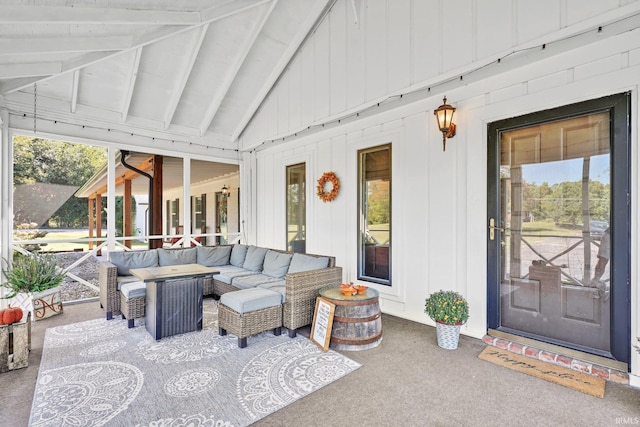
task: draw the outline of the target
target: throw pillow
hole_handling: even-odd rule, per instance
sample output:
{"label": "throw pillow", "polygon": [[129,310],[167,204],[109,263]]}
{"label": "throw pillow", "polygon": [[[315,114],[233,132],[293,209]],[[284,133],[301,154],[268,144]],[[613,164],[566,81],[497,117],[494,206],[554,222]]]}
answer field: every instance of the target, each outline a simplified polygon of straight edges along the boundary
{"label": "throw pillow", "polygon": [[247,245],[237,244],[233,246],[230,257],[230,264],[238,267],[242,267],[244,263],[248,247]]}
{"label": "throw pillow", "polygon": [[129,269],[134,268],[139,268],[154,267],[158,266],[158,253],[156,249],[151,250],[135,251],[121,251],[109,253],[109,261],[117,267],[118,275],[123,276],[130,275]]}
{"label": "throw pillow", "polygon": [[320,269],[326,268],[329,264],[329,258],[325,257],[317,257],[296,253],[295,253],[292,258],[288,271],[288,273],[292,273],[301,272]]}
{"label": "throw pillow", "polygon": [[268,250],[264,260],[263,271],[262,273],[271,277],[280,278],[284,277],[287,272],[288,271],[292,256],[292,254],[288,253],[283,253],[271,250]]}
{"label": "throw pillow", "polygon": [[197,263],[204,266],[211,267],[221,266],[229,264],[232,247],[230,246],[215,246],[211,247],[205,246],[197,247]]}
{"label": "throw pillow", "polygon": [[249,246],[246,255],[243,266],[243,268],[253,271],[261,271],[262,269],[265,257],[268,250],[267,248],[262,248],[254,246]]}
{"label": "throw pillow", "polygon": [[196,263],[196,248],[188,248],[186,249],[158,249],[158,262],[160,266],[178,265],[185,264],[191,264]]}

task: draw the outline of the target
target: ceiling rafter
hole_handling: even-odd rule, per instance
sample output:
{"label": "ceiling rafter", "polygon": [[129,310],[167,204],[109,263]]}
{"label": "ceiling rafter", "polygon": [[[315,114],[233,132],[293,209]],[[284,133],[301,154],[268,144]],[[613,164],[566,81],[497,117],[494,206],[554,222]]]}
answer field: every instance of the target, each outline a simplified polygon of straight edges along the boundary
{"label": "ceiling rafter", "polygon": [[72,113],[76,113],[79,84],[79,78],[80,72],[79,70],[75,70],[73,74],[72,90],[71,99],[71,105],[70,112]]}
{"label": "ceiling rafter", "polygon": [[121,50],[129,48],[132,44],[133,40],[131,36],[98,36],[94,37],[46,37],[24,38],[16,38],[6,37],[0,38],[0,56],[51,53],[66,53]]}
{"label": "ceiling rafter", "polygon": [[93,7],[72,7],[40,6],[36,7],[28,6],[0,6],[0,23],[11,24],[115,24],[152,25],[194,25],[201,22],[201,14],[197,11],[168,11],[153,9],[125,9]]}
{"label": "ceiling rafter", "polygon": [[283,54],[279,63],[274,67],[270,76],[265,81],[260,91],[257,92],[253,102],[249,103],[246,109],[246,113],[238,123],[236,130],[231,135],[232,140],[237,140],[258,109],[270,92],[275,86],[289,64],[291,63],[298,51],[304,44],[307,38],[313,33],[315,29],[324,19],[326,15],[336,2],[338,0],[327,0],[323,3],[317,4],[317,10],[309,14],[306,22],[299,25],[300,30],[296,36],[289,44],[287,51]]}
{"label": "ceiling rafter", "polygon": [[142,52],[142,48],[140,47],[136,49],[131,65],[131,68],[129,74],[129,79],[126,90],[121,110],[122,121],[126,122],[127,119],[136,81],[137,79],[140,61]]}
{"label": "ceiling rafter", "polygon": [[[208,18],[198,23],[193,25],[173,27],[165,27],[144,36],[133,42],[134,45],[125,50],[117,51],[95,53],[80,56],[69,62],[69,66],[63,66],[59,71],[51,73],[35,80],[31,80],[29,84],[25,84],[21,81],[11,82],[14,84],[7,84],[3,86],[2,94],[4,95],[21,90],[37,82],[50,79],[64,73],[88,66],[130,50],[139,48],[159,41],[164,39],[193,29],[199,26],[208,24],[214,22],[272,1],[274,0],[239,0],[217,7],[213,7],[201,13]],[[34,74],[26,74],[18,77],[30,76],[34,76]],[[0,8],[0,16],[3,16],[2,6]],[[83,24],[88,24],[92,22],[80,22]],[[47,9],[39,7],[34,9]],[[77,9],[75,8],[64,8],[67,9]]]}
{"label": "ceiling rafter", "polygon": [[216,94],[209,104],[200,124],[200,134],[204,135],[214,119],[224,98],[232,86],[236,76],[243,63],[244,63],[256,40],[274,9],[278,0],[273,0],[269,8],[265,11],[263,15],[256,20],[247,39],[242,48],[238,53],[235,59],[233,66],[229,68],[227,73],[224,79],[218,83],[220,89]]}
{"label": "ceiling rafter", "polygon": [[192,70],[201,48],[204,39],[207,33],[210,24],[205,24],[199,28],[199,32],[192,39],[192,43],[189,57],[184,61],[184,65],[180,74],[179,79],[173,91],[171,98],[167,103],[168,105],[164,120],[164,125],[165,129],[168,129],[173,119],[176,110],[183,93]]}

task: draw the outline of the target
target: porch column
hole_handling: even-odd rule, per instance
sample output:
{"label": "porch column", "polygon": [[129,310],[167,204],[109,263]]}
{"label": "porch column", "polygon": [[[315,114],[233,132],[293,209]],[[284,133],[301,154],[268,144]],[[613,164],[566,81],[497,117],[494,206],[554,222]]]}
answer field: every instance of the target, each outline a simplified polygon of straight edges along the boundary
{"label": "porch column", "polygon": [[[131,179],[126,179],[125,177],[124,182],[123,207],[123,236],[132,236],[132,218],[131,185]],[[130,249],[132,245],[132,241],[128,239],[123,242],[125,246]]]}
{"label": "porch column", "polygon": [[107,245],[109,252],[115,251],[116,237],[116,220],[115,216],[116,206],[115,200],[116,186],[116,150],[113,146],[108,148],[107,181],[107,239],[108,245]]}
{"label": "porch column", "polygon": [[[2,109],[0,112],[0,197],[1,201],[0,206],[0,259],[10,259],[11,255],[11,245],[13,229],[12,177],[13,163],[12,157],[13,149],[13,145],[10,140],[8,127],[9,123],[9,117],[8,110]],[[0,286],[0,297],[3,297],[9,290]],[[7,303],[7,299],[0,299],[0,308],[6,307]],[[0,281],[4,281],[4,278],[0,272]]]}
{"label": "porch column", "polygon": [[191,160],[188,156],[183,159],[183,196],[184,200],[183,207],[183,237],[184,235],[183,247],[191,247],[191,194],[190,190],[191,184]]}
{"label": "porch column", "polygon": [[[96,214],[95,212],[96,230],[96,237],[98,238],[97,243],[98,245],[102,243],[99,239],[102,235],[102,194],[96,194],[95,205]],[[101,250],[97,252],[97,256],[102,254]]]}
{"label": "porch column", "polygon": [[88,244],[89,250],[92,250],[94,246],[93,240],[92,239],[94,235],[93,231],[94,221],[94,204],[95,200],[93,196],[89,196],[87,200],[88,200],[88,232],[89,242]]}
{"label": "porch column", "polygon": [[[162,235],[162,226],[163,188],[163,157],[158,155],[153,155],[153,187],[152,192],[153,206],[151,207],[152,215],[149,219],[150,235]],[[162,238],[149,239],[149,248],[162,248]]]}

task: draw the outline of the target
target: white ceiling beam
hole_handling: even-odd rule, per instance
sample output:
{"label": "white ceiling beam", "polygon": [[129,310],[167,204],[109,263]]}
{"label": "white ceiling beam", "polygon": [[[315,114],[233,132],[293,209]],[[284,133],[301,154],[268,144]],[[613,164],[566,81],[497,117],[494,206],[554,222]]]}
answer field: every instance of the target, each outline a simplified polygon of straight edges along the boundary
{"label": "white ceiling beam", "polygon": [[238,52],[235,58],[233,65],[229,67],[225,76],[218,84],[219,88],[207,108],[199,127],[202,136],[204,135],[214,119],[227,93],[232,86],[236,76],[242,65],[246,59],[257,38],[277,4],[277,0],[273,0],[269,8],[265,10],[262,16],[258,17],[255,22],[248,37],[242,47]]}
{"label": "white ceiling beam", "polygon": [[[130,117],[125,124],[122,120],[120,112],[107,110],[102,108],[78,103],[76,114],[68,113],[69,107],[68,101],[47,97],[39,93],[37,101],[38,107],[38,120],[47,120],[85,125],[89,127],[99,127],[103,129],[116,129],[130,133],[172,140],[187,140],[195,142],[202,140],[197,128],[174,125],[167,131],[163,129],[163,124],[160,120],[156,120],[138,117]],[[33,115],[33,93],[21,91],[12,95],[7,101],[7,107],[13,112],[25,114],[29,119]],[[228,135],[212,134],[216,139],[222,141],[231,141]],[[211,131],[207,136],[212,135]]]}
{"label": "white ceiling beam", "polygon": [[173,119],[176,110],[183,93],[188,80],[202,45],[205,36],[209,28],[209,24],[201,26],[192,39],[189,57],[184,60],[182,69],[178,77],[179,77],[178,81],[174,89],[171,97],[167,102],[167,110],[165,115],[164,124],[165,129],[168,129]]}
{"label": "white ceiling beam", "polygon": [[310,12],[306,21],[299,26],[300,30],[294,39],[290,41],[288,49],[283,54],[278,64],[272,69],[272,73],[265,81],[260,91],[258,91],[254,101],[247,106],[246,112],[242,119],[238,122],[238,125],[232,135],[232,140],[237,140],[264,100],[270,92],[302,46],[310,35],[321,22],[337,0],[327,0],[324,2],[317,2],[314,10]]}
{"label": "white ceiling beam", "polygon": [[0,79],[46,76],[62,72],[63,64],[61,61],[52,61],[50,62],[24,63],[16,64],[0,64]]}
{"label": "white ceiling beam", "polygon": [[118,24],[141,25],[194,25],[201,22],[201,14],[197,11],[171,11],[152,9],[137,10],[112,8],[65,6],[59,7],[39,6],[0,6],[0,23],[5,24]]}
{"label": "white ceiling beam", "polygon": [[135,86],[137,79],[139,66],[142,52],[142,48],[140,46],[136,51],[131,65],[131,69],[129,75],[129,80],[123,101],[121,111],[122,121],[126,122]]}
{"label": "white ceiling beam", "polygon": [[77,100],[78,96],[79,80],[80,70],[75,70],[73,73],[72,91],[71,100],[71,107],[70,109],[71,113],[75,113],[77,108]]}
{"label": "white ceiling beam", "polygon": [[19,38],[0,38],[0,56],[7,55],[39,54],[44,53],[67,53],[97,51],[105,51],[122,50],[131,47],[133,38],[130,36],[109,36],[101,37],[49,37]]}
{"label": "white ceiling beam", "polygon": [[[191,26],[162,28],[133,41],[133,46],[126,50],[137,49],[164,39],[193,29],[201,25],[205,25],[210,23],[267,3],[269,3],[274,0],[237,0],[219,7],[211,8],[202,13],[208,17],[202,22]],[[41,78],[40,80],[46,80],[55,77],[60,74],[73,71],[96,63],[109,57],[121,54],[124,51],[116,51],[103,54],[81,56],[73,61],[74,65],[69,67],[65,67],[59,73]],[[29,81],[29,84],[23,84],[17,79],[15,82],[4,84],[0,95],[4,95],[18,91],[33,84],[33,81]],[[0,16],[3,16],[2,7],[0,7]],[[26,77],[26,75],[15,77]],[[81,22],[85,24],[88,22]]]}

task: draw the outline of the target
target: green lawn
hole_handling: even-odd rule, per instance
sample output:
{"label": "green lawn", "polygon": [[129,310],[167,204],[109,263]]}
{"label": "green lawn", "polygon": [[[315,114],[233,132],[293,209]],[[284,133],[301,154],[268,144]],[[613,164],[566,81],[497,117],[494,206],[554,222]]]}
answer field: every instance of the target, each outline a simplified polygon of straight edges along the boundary
{"label": "green lawn", "polygon": [[537,221],[535,222],[527,222],[522,224],[522,230],[523,234],[538,234],[543,235],[566,236],[581,236],[581,230],[564,228],[558,226],[552,221]]}
{"label": "green lawn", "polygon": [[[59,240],[62,242],[49,243],[41,247],[43,251],[70,251],[79,250],[88,251],[89,247],[88,242],[64,242],[64,240],[88,239],[88,230],[57,231],[52,230],[43,238],[40,240]],[[137,241],[133,239],[132,244],[133,249],[137,247],[143,248],[147,248],[147,243]],[[98,245],[94,241],[94,247]]]}

